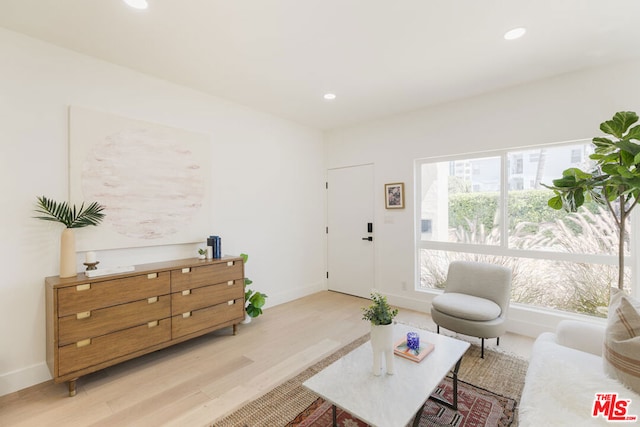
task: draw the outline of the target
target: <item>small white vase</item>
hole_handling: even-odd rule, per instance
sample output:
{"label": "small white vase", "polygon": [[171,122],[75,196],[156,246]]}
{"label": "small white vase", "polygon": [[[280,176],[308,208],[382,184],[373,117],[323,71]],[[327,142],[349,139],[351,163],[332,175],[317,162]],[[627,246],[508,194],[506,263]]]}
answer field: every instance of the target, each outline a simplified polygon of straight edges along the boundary
{"label": "small white vase", "polygon": [[75,238],[74,230],[70,228],[65,228],[61,234],[60,257],[60,278],[68,278],[77,276],[76,263]]}
{"label": "small white vase", "polygon": [[373,354],[373,374],[377,376],[381,375],[382,371],[382,359],[384,355],[386,365],[386,372],[389,376],[394,373],[393,344],[393,324],[385,325],[373,325],[372,323],[370,337]]}

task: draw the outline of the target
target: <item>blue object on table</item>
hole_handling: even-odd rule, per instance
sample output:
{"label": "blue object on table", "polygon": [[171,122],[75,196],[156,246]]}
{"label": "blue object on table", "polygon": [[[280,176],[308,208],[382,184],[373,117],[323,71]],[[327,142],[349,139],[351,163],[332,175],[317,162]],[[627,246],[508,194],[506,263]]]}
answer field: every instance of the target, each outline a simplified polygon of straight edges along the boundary
{"label": "blue object on table", "polygon": [[418,350],[420,345],[419,338],[419,334],[416,332],[408,332],[407,335],[407,347],[411,349],[412,350],[416,351]]}

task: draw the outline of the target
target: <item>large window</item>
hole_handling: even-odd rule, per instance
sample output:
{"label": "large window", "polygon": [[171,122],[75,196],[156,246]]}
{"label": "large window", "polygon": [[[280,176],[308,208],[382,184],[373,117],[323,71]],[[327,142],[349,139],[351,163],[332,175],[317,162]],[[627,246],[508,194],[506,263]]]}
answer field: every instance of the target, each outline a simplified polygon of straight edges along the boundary
{"label": "large window", "polygon": [[[476,260],[507,265],[513,269],[512,301],[532,305],[604,317],[603,307],[608,306],[609,288],[617,285],[617,262],[618,230],[610,213],[594,203],[587,203],[576,214],[553,210],[546,205],[553,192],[543,187],[562,175],[562,171],[570,167],[590,169],[591,142],[554,145],[495,153],[489,155],[418,161],[417,167],[417,224],[417,245],[420,280],[419,286],[423,289],[442,288],[449,262],[458,259]],[[630,258],[628,234],[625,239],[625,256]],[[629,287],[631,272],[626,267],[625,285]]]}

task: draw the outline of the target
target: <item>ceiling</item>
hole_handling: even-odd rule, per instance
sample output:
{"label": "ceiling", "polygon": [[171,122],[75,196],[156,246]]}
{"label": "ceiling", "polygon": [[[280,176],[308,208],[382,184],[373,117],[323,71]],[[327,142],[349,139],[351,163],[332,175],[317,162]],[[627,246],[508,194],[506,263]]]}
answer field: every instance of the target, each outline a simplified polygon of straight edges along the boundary
{"label": "ceiling", "polygon": [[[554,75],[640,57],[640,0],[209,0],[148,0],[149,8],[143,11],[132,9],[119,0],[0,0],[0,26],[82,53],[313,127],[324,130],[338,128],[431,106]],[[519,25],[527,28],[527,34],[519,40],[505,41],[502,33]],[[321,96],[328,91],[337,94],[336,100],[327,101]]]}

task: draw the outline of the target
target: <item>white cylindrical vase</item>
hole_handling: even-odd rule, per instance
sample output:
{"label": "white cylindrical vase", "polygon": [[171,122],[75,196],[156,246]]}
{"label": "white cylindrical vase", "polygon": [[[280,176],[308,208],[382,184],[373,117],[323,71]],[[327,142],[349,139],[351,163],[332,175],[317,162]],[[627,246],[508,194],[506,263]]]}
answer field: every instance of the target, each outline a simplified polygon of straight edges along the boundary
{"label": "white cylindrical vase", "polygon": [[75,240],[74,229],[69,228],[65,228],[61,234],[60,255],[60,278],[68,278],[77,276],[76,263]]}
{"label": "white cylindrical vase", "polygon": [[382,358],[384,357],[386,364],[386,374],[394,374],[393,357],[393,324],[385,325],[375,325],[371,324],[371,330],[370,339],[373,352],[373,374],[377,376],[381,375],[382,371]]}

